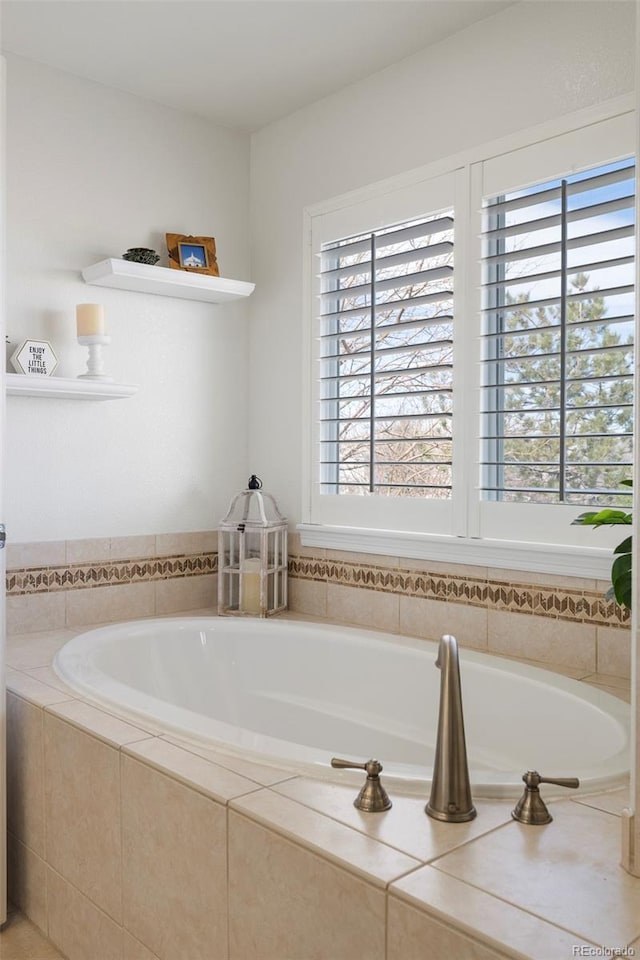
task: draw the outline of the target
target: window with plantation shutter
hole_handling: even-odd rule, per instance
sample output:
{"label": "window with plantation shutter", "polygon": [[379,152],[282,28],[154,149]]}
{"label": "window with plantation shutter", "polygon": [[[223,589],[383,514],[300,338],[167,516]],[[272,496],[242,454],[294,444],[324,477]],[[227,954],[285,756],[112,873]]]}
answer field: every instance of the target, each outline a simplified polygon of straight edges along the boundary
{"label": "window with plantation shutter", "polygon": [[452,440],[453,296],[453,210],[447,211],[321,245],[320,382],[320,445],[321,493],[446,498],[451,497]]}
{"label": "window with plantation shutter", "polygon": [[310,427],[305,442],[303,543],[314,546],[510,569],[607,576],[616,530],[594,530],[572,523],[586,508],[629,507],[633,452],[635,288],[635,127],[633,110],[627,103],[620,110],[602,111],[508,137],[306,209],[309,242],[306,279],[310,315],[306,335]]}
{"label": "window with plantation shutter", "polygon": [[631,475],[633,433],[634,231],[634,160],[625,160],[488,199],[484,206],[483,275],[482,495],[485,499],[510,502],[625,505],[630,502],[619,482]]}

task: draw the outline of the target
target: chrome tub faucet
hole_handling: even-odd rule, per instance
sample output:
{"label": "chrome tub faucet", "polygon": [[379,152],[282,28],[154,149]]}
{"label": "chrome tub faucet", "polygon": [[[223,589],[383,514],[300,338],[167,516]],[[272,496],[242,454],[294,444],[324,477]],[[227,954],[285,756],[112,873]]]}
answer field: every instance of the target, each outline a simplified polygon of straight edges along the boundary
{"label": "chrome tub faucet", "polygon": [[428,815],[440,821],[453,822],[465,822],[477,817],[472,801],[465,738],[458,650],[457,640],[452,636],[445,635],[441,638],[435,665],[441,672],[439,715],[431,794],[425,809]]}

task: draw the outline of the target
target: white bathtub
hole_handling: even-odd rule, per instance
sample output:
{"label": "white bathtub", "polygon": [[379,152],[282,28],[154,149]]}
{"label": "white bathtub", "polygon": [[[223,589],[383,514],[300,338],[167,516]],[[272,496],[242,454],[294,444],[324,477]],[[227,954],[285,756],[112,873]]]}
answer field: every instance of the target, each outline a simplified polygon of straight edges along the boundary
{"label": "white bathtub", "polygon": [[[435,666],[436,644],[349,628],[307,622],[207,617],[156,619],[117,624],[89,631],[72,639],[58,652],[53,666],[60,677],[85,698],[134,722],[144,717],[168,732],[293,770],[342,779],[329,765],[332,755],[360,760],[376,757],[384,766],[383,780],[397,789],[427,793],[434,753],[439,701],[440,672]],[[474,796],[517,797],[522,791],[521,774],[533,768],[545,776],[580,777],[582,791],[593,792],[624,784],[629,771],[629,705],[597,689],[543,670],[468,650],[459,651],[469,766]]]}

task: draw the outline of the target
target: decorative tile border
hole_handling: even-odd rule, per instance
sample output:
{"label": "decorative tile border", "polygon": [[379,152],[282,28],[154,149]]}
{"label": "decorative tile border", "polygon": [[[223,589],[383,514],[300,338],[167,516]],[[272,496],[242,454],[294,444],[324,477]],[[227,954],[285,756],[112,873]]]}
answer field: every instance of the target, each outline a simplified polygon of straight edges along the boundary
{"label": "decorative tile border", "polygon": [[[602,626],[625,627],[630,624],[630,612],[614,602],[605,600],[602,594],[595,591],[505,582],[476,577],[398,568],[381,565],[293,555],[289,560],[289,576],[294,579],[317,581],[369,590],[517,613]],[[7,596],[12,597],[207,575],[217,573],[217,553],[210,552],[133,559],[23,568],[7,571]]]}
{"label": "decorative tile border", "polygon": [[301,556],[293,556],[289,562],[289,573],[291,577],[303,580],[312,580],[347,586],[453,603],[485,607],[490,609],[603,626],[629,626],[630,612],[613,601],[607,601],[601,593],[594,591],[499,581],[473,577],[387,567],[369,564]]}
{"label": "decorative tile border", "polygon": [[8,570],[6,580],[7,596],[20,596],[66,590],[86,589],[95,587],[120,585],[205,575],[217,572],[217,554],[213,552],[196,554],[154,557],[131,560],[102,561],[97,564],[83,563]]}

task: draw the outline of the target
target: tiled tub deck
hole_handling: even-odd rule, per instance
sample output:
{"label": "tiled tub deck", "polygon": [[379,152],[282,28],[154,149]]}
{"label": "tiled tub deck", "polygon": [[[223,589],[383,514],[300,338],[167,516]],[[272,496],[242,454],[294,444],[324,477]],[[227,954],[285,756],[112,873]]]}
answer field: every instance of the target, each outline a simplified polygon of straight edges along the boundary
{"label": "tiled tub deck", "polygon": [[[552,802],[554,822],[542,828],[526,827],[511,820],[512,801],[477,800],[478,819],[462,825],[436,823],[424,814],[424,798],[393,796],[394,808],[382,815],[366,815],[353,808],[354,787],[316,781],[178,741],[145,724],[134,726],[81,700],[59,681],[49,666],[56,649],[79,630],[63,629],[14,637],[8,644],[8,794],[10,896],[70,960],[466,960],[509,958],[557,960],[578,956],[608,955],[605,950],[640,954],[640,882],[620,868],[620,819],[627,791]],[[628,697],[628,681],[589,673],[589,680]]]}

